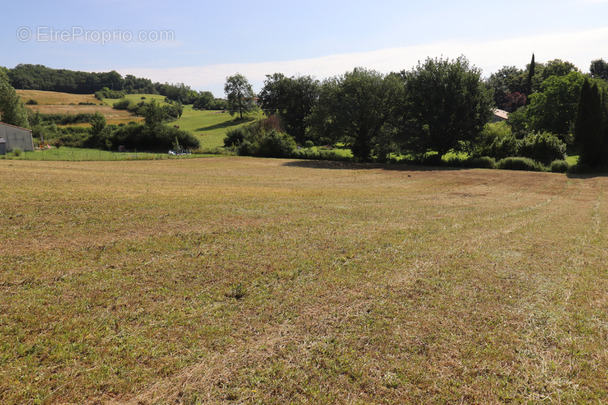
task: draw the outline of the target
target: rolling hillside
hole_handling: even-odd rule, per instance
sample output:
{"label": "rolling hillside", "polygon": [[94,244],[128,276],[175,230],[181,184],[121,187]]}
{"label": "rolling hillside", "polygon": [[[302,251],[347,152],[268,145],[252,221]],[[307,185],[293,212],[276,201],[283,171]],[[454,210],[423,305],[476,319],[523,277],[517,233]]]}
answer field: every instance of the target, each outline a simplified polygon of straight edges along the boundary
{"label": "rolling hillside", "polygon": [[[30,100],[35,100],[38,104],[26,106],[33,111],[38,111],[42,114],[68,114],[91,113],[99,112],[105,116],[108,124],[125,124],[131,122],[143,122],[143,117],[136,116],[124,110],[114,110],[111,105],[118,100],[112,99],[97,100],[93,95],[82,95],[56,92],[29,90],[16,90],[20,97],[26,103]],[[225,134],[228,129],[244,125],[244,122],[235,122],[233,117],[226,112],[218,111],[202,111],[194,110],[191,105],[185,105],[182,117],[178,120],[166,125],[177,125],[182,129],[189,131],[199,138],[202,148],[209,148],[222,147]],[[164,96],[147,94],[130,94],[125,97],[135,103],[154,99],[160,102],[164,102]]]}

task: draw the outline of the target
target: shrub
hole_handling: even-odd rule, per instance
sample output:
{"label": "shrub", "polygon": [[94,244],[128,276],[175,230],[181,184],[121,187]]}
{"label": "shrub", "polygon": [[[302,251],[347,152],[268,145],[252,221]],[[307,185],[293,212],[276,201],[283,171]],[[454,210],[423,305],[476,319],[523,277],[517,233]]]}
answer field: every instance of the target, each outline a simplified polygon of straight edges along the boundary
{"label": "shrub", "polygon": [[15,157],[17,157],[21,156],[22,152],[23,151],[19,148],[16,148],[12,150],[12,152]]}
{"label": "shrub", "polygon": [[569,166],[566,160],[556,160],[552,162],[551,161],[550,168],[551,172],[560,173],[565,173],[569,170]]}
{"label": "shrub", "polygon": [[243,156],[254,156],[257,150],[257,149],[250,141],[246,140],[244,140],[239,146],[237,151],[238,155]]}
{"label": "shrub", "polygon": [[237,127],[239,128],[230,129],[226,132],[226,136],[223,141],[225,147],[239,146],[243,142],[246,133],[246,129],[242,127]]}
{"label": "shrub", "polygon": [[521,157],[510,157],[499,160],[496,164],[497,169],[510,170],[536,171],[543,171],[546,169],[540,163],[533,160],[529,158]]}
{"label": "shrub", "polygon": [[494,169],[496,166],[496,162],[493,158],[486,156],[476,157],[467,159],[463,161],[463,166],[471,168],[479,168]]}
{"label": "shrub", "polygon": [[274,129],[264,135],[260,141],[259,148],[257,154],[258,156],[269,157],[287,157],[291,156],[296,148],[296,142],[291,136],[285,133],[279,132]]}
{"label": "shrub", "polygon": [[566,147],[565,143],[556,136],[548,132],[542,132],[540,133],[531,133],[527,135],[522,139],[518,141],[518,150],[517,155],[521,157],[526,157],[548,165],[555,160],[563,160],[565,157]]}
{"label": "shrub", "polygon": [[29,99],[26,103],[28,105],[37,105],[40,104],[36,101],[38,100],[33,99]]}
{"label": "shrub", "polygon": [[517,149],[517,141],[509,126],[504,122],[499,122],[497,123],[490,123],[485,126],[477,141],[473,151],[473,156],[488,156],[500,159],[516,155]]}
{"label": "shrub", "polygon": [[127,110],[131,104],[129,100],[125,99],[121,99],[113,104],[113,108],[119,110]]}
{"label": "shrub", "polygon": [[313,141],[309,140],[307,140],[304,144],[305,147],[307,148],[311,148],[315,146]]}

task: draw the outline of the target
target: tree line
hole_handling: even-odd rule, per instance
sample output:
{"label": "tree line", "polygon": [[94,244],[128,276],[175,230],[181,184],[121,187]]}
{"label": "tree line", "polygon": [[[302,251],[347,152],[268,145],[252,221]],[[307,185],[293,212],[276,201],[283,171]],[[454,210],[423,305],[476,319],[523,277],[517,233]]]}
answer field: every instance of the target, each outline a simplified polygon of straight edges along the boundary
{"label": "tree line", "polygon": [[[473,157],[487,156],[498,159],[513,157],[529,158],[546,165],[565,158],[567,151],[581,156],[581,164],[596,168],[606,166],[608,154],[608,64],[601,59],[592,62],[589,74],[584,74],[572,63],[555,59],[544,64],[533,61],[523,69],[507,65],[486,79],[481,78],[481,71],[462,56],[455,59],[429,58],[412,69],[385,74],[370,69],[360,68],[320,81],[310,76],[286,76],[281,73],[267,75],[257,102],[268,116],[275,115],[280,123],[271,130],[288,133],[301,146],[310,143],[318,145],[345,144],[359,161],[388,160],[397,155],[427,156],[433,153],[438,159],[450,151],[463,152]],[[254,108],[254,95],[245,77],[238,74],[227,78],[225,89],[230,111],[241,114]],[[505,123],[488,123],[496,107],[510,111],[510,119]],[[241,133],[228,136],[227,145],[236,139],[235,147],[248,138]],[[594,130],[589,129],[589,111],[594,111]],[[251,151],[251,138],[244,150]],[[598,156],[590,158],[592,150]]]}
{"label": "tree line", "polygon": [[222,100],[216,100],[210,92],[199,92],[182,83],[174,84],[153,82],[149,79],[136,77],[128,74],[124,77],[115,71],[98,73],[49,68],[43,65],[20,64],[13,68],[5,70],[11,86],[16,89],[25,90],[37,90],[63,92],[77,94],[96,94],[100,98],[120,98],[126,94],[160,94],[170,100],[184,104],[197,104],[198,109],[219,109],[225,106]]}

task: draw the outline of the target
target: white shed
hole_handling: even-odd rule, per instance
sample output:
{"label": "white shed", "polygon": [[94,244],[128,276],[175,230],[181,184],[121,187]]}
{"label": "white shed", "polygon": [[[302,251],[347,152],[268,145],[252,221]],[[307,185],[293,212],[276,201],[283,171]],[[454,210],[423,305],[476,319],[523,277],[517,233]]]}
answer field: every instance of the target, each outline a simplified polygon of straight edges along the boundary
{"label": "white shed", "polygon": [[[0,138],[3,138],[5,142],[4,152],[10,152],[17,148],[23,151],[33,151],[34,149],[32,134],[32,131],[28,129],[0,122]],[[2,150],[0,147],[0,153]]]}

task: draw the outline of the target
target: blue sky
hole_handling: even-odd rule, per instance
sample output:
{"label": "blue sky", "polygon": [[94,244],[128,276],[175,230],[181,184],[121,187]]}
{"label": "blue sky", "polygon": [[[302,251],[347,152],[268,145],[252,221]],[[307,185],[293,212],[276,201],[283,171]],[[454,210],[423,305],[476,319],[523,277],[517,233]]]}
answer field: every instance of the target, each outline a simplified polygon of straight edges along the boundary
{"label": "blue sky", "polygon": [[50,67],[99,72],[113,70],[162,82],[184,83],[197,90],[208,90],[221,97],[226,76],[239,72],[248,77],[257,92],[261,88],[265,75],[280,72],[290,75],[309,74],[321,79],[361,66],[386,72],[410,69],[426,57],[456,57],[464,55],[487,76],[505,65],[525,66],[534,51],[537,61],[542,62],[557,58],[573,62],[585,72],[593,59],[608,59],[608,0],[513,0],[509,2],[428,0],[424,1],[317,1],[297,2],[264,0],[254,1],[194,1],[120,0],[34,1],[24,3],[13,2],[2,7],[3,22],[0,26],[0,66],[13,67],[20,63],[42,64]]}

